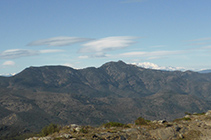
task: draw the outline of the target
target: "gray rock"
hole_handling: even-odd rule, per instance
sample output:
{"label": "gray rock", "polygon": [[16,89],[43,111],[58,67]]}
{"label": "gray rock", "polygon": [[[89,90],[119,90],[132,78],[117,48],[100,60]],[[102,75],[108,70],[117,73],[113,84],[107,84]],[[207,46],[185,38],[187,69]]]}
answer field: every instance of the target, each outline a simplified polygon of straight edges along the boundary
{"label": "gray rock", "polygon": [[204,114],[207,116],[211,116],[211,110],[209,110]]}
{"label": "gray rock", "polygon": [[162,124],[168,121],[164,120],[166,119],[162,120],[159,120],[158,123]]}
{"label": "gray rock", "polygon": [[191,116],[190,115],[186,115],[186,116],[183,117],[185,118],[190,118]]}
{"label": "gray rock", "polygon": [[167,140],[171,139],[174,135],[175,137],[175,134],[174,130],[170,127],[166,127],[168,128],[162,128],[154,130],[151,130],[150,133],[152,136],[158,139]]}
{"label": "gray rock", "polygon": [[62,134],[56,138],[64,138],[68,139],[72,138],[72,135],[70,134]]}
{"label": "gray rock", "polygon": [[41,137],[37,139],[39,140],[53,140],[53,138],[49,136],[45,136],[47,137]]}
{"label": "gray rock", "polygon": [[183,139],[184,138],[183,134],[179,134],[179,138]]}

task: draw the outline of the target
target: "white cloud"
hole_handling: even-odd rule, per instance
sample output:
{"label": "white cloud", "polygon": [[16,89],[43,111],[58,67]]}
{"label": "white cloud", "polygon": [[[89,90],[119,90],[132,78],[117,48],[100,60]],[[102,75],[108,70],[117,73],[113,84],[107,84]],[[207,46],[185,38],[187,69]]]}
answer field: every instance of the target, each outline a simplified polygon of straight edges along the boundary
{"label": "white cloud", "polygon": [[211,46],[203,46],[205,47],[201,47],[200,49],[211,49]]}
{"label": "white cloud", "polygon": [[15,64],[15,62],[13,61],[6,61],[1,65],[6,66],[14,66]]}
{"label": "white cloud", "polygon": [[207,42],[196,42],[198,43],[193,43],[187,45],[193,46],[197,46],[202,45],[211,44]]}
{"label": "white cloud", "polygon": [[51,46],[64,46],[71,45],[71,44],[83,42],[91,40],[92,39],[84,38],[74,37],[70,37],[60,36],[62,37],[57,37],[45,39],[34,41],[29,43],[28,46],[40,46],[44,45]]}
{"label": "white cloud", "polygon": [[69,63],[65,63],[61,65],[64,65],[62,66],[73,67],[73,65]]}
{"label": "white cloud", "polygon": [[19,58],[23,57],[32,56],[38,55],[42,53],[52,53],[63,52],[64,50],[55,49],[43,50],[38,50],[40,51],[36,50],[32,50],[18,49],[13,49],[9,50],[6,50],[1,53],[0,54],[0,58],[5,59],[12,59]]}
{"label": "white cloud", "polygon": [[164,56],[176,54],[180,54],[186,52],[184,51],[160,51],[146,52],[142,51],[144,52],[131,52],[120,54],[120,56],[131,57],[137,56],[136,57],[138,56],[141,57],[151,57]]}
{"label": "white cloud", "polygon": [[182,67],[174,67],[168,66],[169,67],[159,66],[158,65],[150,62],[144,62],[142,63],[133,63],[131,64],[136,65],[140,67],[152,69],[161,70],[175,71],[176,70],[184,71],[186,69]]}
{"label": "white cloud", "polygon": [[94,58],[100,58],[104,57],[108,57],[112,56],[104,53],[94,53],[96,54],[88,55],[84,55],[77,57],[80,59]]}
{"label": "white cloud", "polygon": [[92,57],[108,57],[111,56],[102,52],[99,52],[94,54],[93,53]]}
{"label": "white cloud", "polygon": [[48,50],[40,50],[40,53],[51,53],[64,52],[64,50],[54,49],[50,49]]}
{"label": "white cloud", "polygon": [[31,50],[17,49],[13,49],[9,50],[6,50],[1,53],[0,54],[0,58],[5,59],[12,59],[28,56],[32,56],[40,54],[39,53],[39,51]]}
{"label": "white cloud", "polygon": [[79,50],[80,53],[99,53],[120,49],[127,47],[133,44],[134,43],[135,43],[134,39],[138,38],[137,37],[125,36],[118,36],[116,37],[109,37],[96,40],[88,42],[88,43],[83,44],[84,47]]}
{"label": "white cloud", "polygon": [[82,55],[82,56],[77,57],[80,59],[86,59],[90,57],[86,55]]}

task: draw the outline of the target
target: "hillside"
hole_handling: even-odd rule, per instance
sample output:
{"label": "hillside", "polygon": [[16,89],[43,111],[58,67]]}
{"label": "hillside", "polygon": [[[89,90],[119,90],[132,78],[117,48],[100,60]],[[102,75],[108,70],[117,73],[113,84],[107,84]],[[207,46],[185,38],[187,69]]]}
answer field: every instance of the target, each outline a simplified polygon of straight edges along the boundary
{"label": "hillside", "polygon": [[172,122],[168,122],[164,120],[154,121],[149,121],[142,118],[138,118],[133,124],[123,124],[115,122],[106,123],[98,127],[84,126],[73,124],[61,127],[58,126],[52,127],[54,125],[50,125],[47,127],[42,129],[41,137],[37,136],[32,137],[25,140],[35,140],[42,139],[51,140],[55,139],[66,140],[64,139],[77,140],[83,139],[90,140],[110,140],[108,139],[115,140],[184,140],[206,140],[211,139],[211,110],[206,113],[196,114],[191,114],[184,116],[186,117],[176,119]]}
{"label": "hillside", "polygon": [[0,77],[0,136],[8,137],[17,135],[28,132],[36,132],[50,123],[67,124],[91,125],[93,126],[112,121],[125,123],[129,123],[141,116],[149,120],[164,119],[171,120],[183,116],[185,112],[204,112],[211,109],[211,73],[203,74],[190,71],[183,72],[177,71],[163,71],[146,69],[133,65],[129,65],[121,61],[116,62],[109,62],[98,68],[91,67],[77,70],[69,67],[59,66],[54,66],[32,67],[27,68],[15,76],[9,77]]}

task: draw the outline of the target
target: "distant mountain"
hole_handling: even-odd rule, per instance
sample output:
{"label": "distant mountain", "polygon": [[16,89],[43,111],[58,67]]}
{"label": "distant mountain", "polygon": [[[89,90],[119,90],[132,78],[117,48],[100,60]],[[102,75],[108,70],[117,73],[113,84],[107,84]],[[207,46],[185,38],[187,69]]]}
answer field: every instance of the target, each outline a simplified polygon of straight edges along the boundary
{"label": "distant mountain", "polygon": [[29,67],[12,77],[0,77],[0,136],[9,136],[29,132],[35,132],[39,130],[44,126],[53,123],[65,124],[74,123],[82,125],[98,125],[110,121],[129,123],[141,116],[147,119],[164,119],[171,120],[183,116],[185,112],[204,112],[211,108],[211,74],[202,74],[190,71],[183,72],[179,71],[162,71],[142,68],[134,65],[127,64],[121,61],[116,62],[109,62],[98,68],[92,67],[77,70],[69,67],[59,66]]}
{"label": "distant mountain", "polygon": [[209,69],[205,70],[199,71],[199,73],[211,73],[211,69]]}

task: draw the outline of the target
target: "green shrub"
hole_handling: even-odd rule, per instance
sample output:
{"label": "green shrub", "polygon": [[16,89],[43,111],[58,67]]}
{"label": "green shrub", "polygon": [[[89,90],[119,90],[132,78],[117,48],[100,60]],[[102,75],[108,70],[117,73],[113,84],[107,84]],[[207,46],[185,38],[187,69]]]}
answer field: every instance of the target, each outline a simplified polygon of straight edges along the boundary
{"label": "green shrub", "polygon": [[150,121],[151,120],[147,120],[141,117],[139,117],[139,118],[135,120],[135,124],[138,125],[148,125]]}
{"label": "green shrub", "polygon": [[110,122],[102,125],[107,128],[112,127],[127,127],[127,125],[117,122]]}
{"label": "green shrub", "polygon": [[88,128],[90,127],[86,126],[83,126],[80,130],[81,133],[86,133],[84,134],[88,133]]}
{"label": "green shrub", "polygon": [[185,112],[186,115],[205,115],[205,112],[197,113],[190,114],[192,113]]}
{"label": "green shrub", "polygon": [[193,115],[191,113],[187,112],[185,112],[185,115]]}
{"label": "green shrub", "polygon": [[49,126],[45,126],[41,131],[41,136],[46,136],[50,134],[52,134],[56,132],[59,132],[60,129],[58,125],[54,124],[50,124]]}
{"label": "green shrub", "polygon": [[204,112],[199,113],[193,114],[196,115],[205,115],[207,113]]}
{"label": "green shrub", "polygon": [[172,121],[174,122],[183,121],[181,120],[188,121],[192,119],[188,117],[187,118],[185,117],[183,118],[179,118]]}

